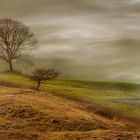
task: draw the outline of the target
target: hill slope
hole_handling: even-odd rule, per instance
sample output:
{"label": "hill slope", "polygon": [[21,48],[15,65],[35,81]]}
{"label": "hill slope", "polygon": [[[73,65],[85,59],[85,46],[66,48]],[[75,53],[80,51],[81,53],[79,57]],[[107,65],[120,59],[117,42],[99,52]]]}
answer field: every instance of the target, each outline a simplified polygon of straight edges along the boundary
{"label": "hill slope", "polygon": [[0,86],[0,138],[3,140],[46,140],[44,139],[51,140],[68,140],[66,139],[74,140],[81,139],[85,140],[98,139],[111,139],[109,140],[116,139],[125,139],[129,140],[136,139],[140,139],[140,134],[132,132],[128,132],[128,128],[125,123],[121,122],[113,121],[95,114],[91,112],[86,109],[86,104],[76,101],[71,100],[48,93],[44,92],[37,92],[31,89],[15,88],[10,87]]}
{"label": "hill slope", "polygon": [[[59,95],[67,97],[94,104],[96,102],[111,109],[122,113],[126,116],[133,118],[139,121],[140,123],[140,85],[136,84],[122,83],[102,82],[75,81],[65,80],[58,79],[58,80],[47,81],[46,83],[42,84],[40,89],[49,92],[47,91],[52,92],[56,94],[57,95]],[[35,86],[36,84],[28,78],[27,77],[20,74],[14,73],[5,72],[1,72],[0,75],[0,84],[6,85],[10,86],[21,87],[25,86],[30,88]]]}

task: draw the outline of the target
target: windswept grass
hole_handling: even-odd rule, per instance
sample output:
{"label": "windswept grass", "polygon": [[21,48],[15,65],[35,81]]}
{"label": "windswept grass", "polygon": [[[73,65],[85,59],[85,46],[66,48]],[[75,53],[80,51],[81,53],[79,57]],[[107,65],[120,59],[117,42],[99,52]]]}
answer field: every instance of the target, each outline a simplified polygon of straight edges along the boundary
{"label": "windswept grass", "polygon": [[[140,85],[136,84],[125,83],[121,83],[101,82],[94,82],[82,81],[62,80],[51,80],[53,81],[48,81],[41,86],[41,90],[43,90],[51,92],[58,95],[64,96],[70,98],[79,100],[91,103],[97,102],[105,106],[117,111],[122,112],[126,115],[130,117],[140,118],[140,102],[137,101],[140,101]],[[0,73],[0,81],[15,84],[20,84],[26,86],[33,87],[35,84],[26,77],[22,75],[17,74],[5,73]]]}
{"label": "windswept grass", "polygon": [[[75,139],[74,132],[81,133],[83,135],[89,132],[93,131],[92,133],[97,134],[93,132],[97,130],[104,131],[110,130],[111,134],[115,134],[117,130],[120,131],[120,135],[124,137],[122,131],[130,132],[127,126],[126,128],[126,123],[117,122],[93,113],[89,110],[87,110],[85,103],[70,100],[45,92],[37,91],[26,88],[20,88],[0,86],[1,91],[0,94],[0,138],[6,140],[36,140],[40,139],[44,140],[52,137],[52,134],[50,137],[49,133],[54,133],[57,138],[57,134],[61,140],[62,140],[62,135],[60,135],[63,131],[63,134],[68,132],[71,138],[69,139]],[[92,138],[89,134],[88,137],[89,139]],[[140,136],[138,133],[136,135]]]}
{"label": "windswept grass", "polygon": [[19,74],[15,73],[12,72],[13,73],[9,72],[1,72],[0,75],[0,81],[3,82],[8,82],[14,84],[19,84],[28,86],[32,86],[33,84],[27,77],[23,75],[18,73]]}
{"label": "windswept grass", "polygon": [[[3,84],[4,86],[0,85],[0,138],[7,140],[18,140],[33,139],[31,140],[39,139],[62,140],[69,139],[73,140],[78,139],[99,139],[97,138],[106,139],[139,139],[140,135],[138,131],[140,130],[140,112],[138,99],[139,100],[140,98],[138,86],[140,85],[132,85],[120,83],[111,83],[75,81],[63,80],[58,79],[44,83],[40,88],[46,92],[40,91],[36,91],[32,89],[25,87],[32,87],[36,85],[26,77],[22,75],[15,73],[7,73],[0,73],[0,84]],[[60,97],[64,96],[65,98]]]}

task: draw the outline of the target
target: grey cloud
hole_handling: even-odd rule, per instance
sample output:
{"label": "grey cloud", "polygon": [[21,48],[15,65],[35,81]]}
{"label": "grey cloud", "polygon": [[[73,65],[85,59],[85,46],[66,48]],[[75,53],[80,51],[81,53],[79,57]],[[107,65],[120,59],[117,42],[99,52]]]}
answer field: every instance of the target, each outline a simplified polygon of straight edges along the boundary
{"label": "grey cloud", "polygon": [[13,1],[5,0],[0,0],[0,17],[7,17],[19,20],[28,25],[37,37],[39,42],[38,44],[39,48],[36,50],[34,58],[37,63],[36,66],[54,66],[58,68],[63,74],[63,76],[73,79],[94,80],[111,80],[135,82],[140,82],[139,72],[140,70],[140,59],[139,55],[140,49],[140,43],[139,39],[140,33],[140,4],[139,0],[23,0],[11,0]]}

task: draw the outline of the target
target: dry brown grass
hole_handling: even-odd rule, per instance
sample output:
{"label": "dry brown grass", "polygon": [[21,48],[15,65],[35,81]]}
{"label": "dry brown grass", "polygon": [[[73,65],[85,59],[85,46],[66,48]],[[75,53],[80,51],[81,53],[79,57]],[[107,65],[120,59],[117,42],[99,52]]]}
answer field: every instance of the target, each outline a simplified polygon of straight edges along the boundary
{"label": "dry brown grass", "polygon": [[105,134],[110,134],[110,137],[121,135],[125,138],[125,133],[130,135],[133,139],[133,134],[138,138],[138,134],[128,132],[122,133],[122,131],[126,131],[126,124],[111,120],[101,114],[99,115],[94,113],[90,110],[88,110],[86,105],[78,101],[74,101],[66,99],[62,97],[56,96],[52,94],[44,92],[38,92],[30,89],[24,88],[19,88],[0,86],[0,138],[3,140],[41,140],[50,138],[52,140],[75,139],[81,137],[81,139],[92,139],[94,135],[99,138],[102,132]]}
{"label": "dry brown grass", "polygon": [[72,132],[52,132],[47,134],[45,138],[48,140],[138,140],[140,139],[140,135],[136,134],[138,133],[130,132],[125,132],[115,131],[105,130],[107,131],[101,130],[94,130],[96,131],[84,132],[77,132],[79,131]]}
{"label": "dry brown grass", "polygon": [[87,110],[101,116],[109,119],[113,121],[116,121],[126,124],[127,128],[131,130],[140,130],[140,120],[139,118],[135,118],[131,117],[125,115],[119,111],[113,110],[109,108],[98,103],[93,103],[95,104],[87,104],[85,105]]}
{"label": "dry brown grass", "polygon": [[66,95],[57,94],[53,91],[49,91],[54,95],[57,96],[62,97],[68,100],[75,101],[80,104],[82,105],[82,109],[83,109],[103,117],[116,122],[120,122],[121,124],[125,124],[126,129],[130,131],[134,131],[136,130],[140,131],[140,119],[138,118],[132,117],[128,117],[130,116],[126,115],[123,113],[117,110],[114,110],[108,107],[103,105],[100,103],[94,101],[94,103],[90,103],[85,101],[81,101],[81,100],[76,98],[70,97],[64,96]]}

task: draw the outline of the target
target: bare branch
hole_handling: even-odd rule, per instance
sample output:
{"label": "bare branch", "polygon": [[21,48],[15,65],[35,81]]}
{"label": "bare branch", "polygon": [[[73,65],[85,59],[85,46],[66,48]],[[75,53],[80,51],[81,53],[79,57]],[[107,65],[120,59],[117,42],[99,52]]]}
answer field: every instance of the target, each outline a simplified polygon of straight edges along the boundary
{"label": "bare branch", "polygon": [[22,53],[21,53],[25,48],[25,50],[33,46],[37,43],[37,41],[34,35],[27,26],[24,25],[20,22],[9,19],[0,19],[0,58],[4,60],[11,65],[12,65],[12,62],[15,58],[17,61],[17,59],[21,60]]}
{"label": "bare branch", "polygon": [[38,83],[36,84],[38,84],[36,89],[38,90],[40,86],[41,83],[45,81],[54,79],[59,76],[59,72],[54,69],[36,69],[32,74],[30,77],[30,79],[36,82]]}

